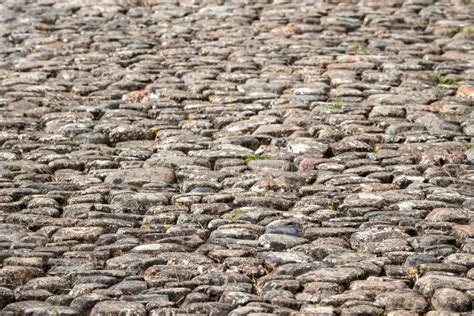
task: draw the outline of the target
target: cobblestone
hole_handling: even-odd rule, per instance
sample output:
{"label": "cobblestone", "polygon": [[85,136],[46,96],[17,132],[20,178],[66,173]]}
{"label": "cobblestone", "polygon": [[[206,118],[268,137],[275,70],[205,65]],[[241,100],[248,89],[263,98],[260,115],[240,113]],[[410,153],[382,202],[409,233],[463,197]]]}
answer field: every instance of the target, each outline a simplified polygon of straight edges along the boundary
{"label": "cobblestone", "polygon": [[472,1],[437,0],[277,0],[81,0],[4,0],[0,5],[0,311],[6,315],[203,315],[442,315],[471,312],[474,289],[474,22]]}

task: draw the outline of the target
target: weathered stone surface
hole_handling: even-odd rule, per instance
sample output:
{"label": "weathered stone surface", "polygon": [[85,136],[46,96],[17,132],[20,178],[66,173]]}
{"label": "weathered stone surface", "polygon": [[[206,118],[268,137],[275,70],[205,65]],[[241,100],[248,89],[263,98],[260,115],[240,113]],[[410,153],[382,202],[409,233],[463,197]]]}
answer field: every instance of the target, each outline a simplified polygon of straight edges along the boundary
{"label": "weathered stone surface", "polygon": [[360,269],[356,268],[322,268],[324,269],[319,269],[303,274],[297,278],[303,282],[334,282],[340,284],[347,284],[355,280],[364,276],[364,271]]}
{"label": "weathered stone surface", "polygon": [[418,294],[411,290],[404,289],[402,290],[389,291],[376,296],[376,302],[383,306],[388,311],[404,309],[402,310],[409,310],[418,313],[422,313],[426,311],[428,307],[428,303],[424,297]]}
{"label": "weathered stone surface", "polygon": [[175,175],[173,171],[167,168],[161,167],[154,167],[147,169],[131,169],[115,171],[111,173],[105,178],[104,183],[116,185],[121,184],[142,184],[152,182],[164,182],[170,184],[175,182]]}
{"label": "weathered stone surface", "polygon": [[22,285],[26,283],[30,280],[36,277],[40,277],[43,275],[43,271],[39,268],[19,266],[4,266],[0,271],[0,277],[1,283],[5,285],[10,284],[17,286]]}
{"label": "weathered stone surface", "polygon": [[452,289],[447,288],[443,288],[435,291],[435,292],[431,301],[433,305],[438,311],[453,312],[467,312],[472,311],[472,306],[471,299],[467,295],[462,292]]}
{"label": "weathered stone surface", "polygon": [[142,304],[134,302],[114,301],[104,301],[97,303],[91,311],[89,315],[101,315],[105,314],[110,315],[119,315],[125,313],[129,313],[142,316],[147,314],[146,310]]}
{"label": "weathered stone surface", "polygon": [[14,295],[13,291],[7,288],[1,287],[0,290],[0,307],[2,308],[4,307],[11,302],[14,301]]}
{"label": "weathered stone surface", "polygon": [[428,275],[421,278],[416,282],[415,287],[416,289],[426,296],[431,296],[436,290],[444,288],[453,289],[463,291],[473,290],[474,286],[474,282],[470,279],[462,277],[453,276],[435,275]]}
{"label": "weathered stone surface", "polygon": [[7,312],[11,312],[21,314],[34,314],[35,312],[39,314],[43,313],[47,314],[48,309],[52,309],[54,307],[50,304],[45,302],[40,301],[36,301],[32,300],[34,301],[24,301],[20,302],[12,303],[6,306],[3,310],[3,311]]}
{"label": "weathered stone surface", "polygon": [[53,241],[59,242],[57,241],[76,240],[82,242],[94,242],[105,230],[100,227],[69,227],[67,228],[61,228],[55,232],[52,237]]}
{"label": "weathered stone surface", "polygon": [[81,0],[10,0],[0,1],[0,313],[35,315],[401,315],[469,313],[472,308],[474,269],[474,191],[473,40],[472,1],[396,0],[278,1],[254,0]]}

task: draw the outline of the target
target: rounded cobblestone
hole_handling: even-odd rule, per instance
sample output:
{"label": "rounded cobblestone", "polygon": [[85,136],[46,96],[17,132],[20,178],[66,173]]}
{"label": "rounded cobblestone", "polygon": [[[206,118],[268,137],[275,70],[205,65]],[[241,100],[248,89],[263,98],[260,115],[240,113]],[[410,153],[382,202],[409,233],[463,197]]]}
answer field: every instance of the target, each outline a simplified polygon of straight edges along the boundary
{"label": "rounded cobblestone", "polygon": [[474,22],[472,1],[444,0],[303,0],[182,0],[5,0],[0,5],[0,310],[6,315],[251,315],[435,315],[470,312],[474,290]]}

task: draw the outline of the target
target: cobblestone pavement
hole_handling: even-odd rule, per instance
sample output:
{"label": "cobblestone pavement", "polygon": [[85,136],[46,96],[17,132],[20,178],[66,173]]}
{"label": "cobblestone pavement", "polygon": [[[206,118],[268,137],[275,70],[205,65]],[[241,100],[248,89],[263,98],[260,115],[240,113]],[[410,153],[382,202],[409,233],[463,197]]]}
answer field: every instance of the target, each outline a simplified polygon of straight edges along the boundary
{"label": "cobblestone pavement", "polygon": [[306,315],[439,315],[470,314],[474,289],[474,9],[473,1],[398,0],[328,1],[252,0],[1,0],[0,9],[0,305],[1,315]]}

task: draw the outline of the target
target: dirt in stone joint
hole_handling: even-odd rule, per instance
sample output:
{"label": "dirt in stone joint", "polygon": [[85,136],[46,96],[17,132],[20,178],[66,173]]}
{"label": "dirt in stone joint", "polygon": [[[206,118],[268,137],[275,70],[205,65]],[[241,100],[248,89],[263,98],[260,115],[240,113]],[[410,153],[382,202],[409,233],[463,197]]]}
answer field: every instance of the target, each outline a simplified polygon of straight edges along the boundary
{"label": "dirt in stone joint", "polygon": [[398,0],[334,1],[250,0],[116,0],[5,0],[0,3],[0,311],[1,315],[389,315],[393,316],[470,314],[474,292],[474,21],[472,1]]}

